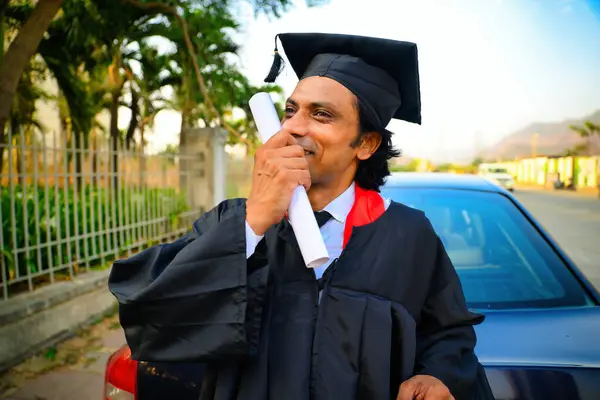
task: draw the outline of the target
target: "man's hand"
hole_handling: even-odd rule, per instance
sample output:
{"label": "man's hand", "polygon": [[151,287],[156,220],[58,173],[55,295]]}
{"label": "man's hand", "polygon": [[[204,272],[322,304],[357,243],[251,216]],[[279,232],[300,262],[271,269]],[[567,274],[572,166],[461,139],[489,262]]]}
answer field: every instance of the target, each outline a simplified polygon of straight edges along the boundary
{"label": "man's hand", "polygon": [[425,375],[416,375],[401,384],[397,398],[397,400],[455,400],[448,389],[443,382],[433,376]]}
{"label": "man's hand", "polygon": [[246,214],[246,221],[257,235],[263,235],[270,226],[279,222],[283,219],[291,201],[292,194],[296,187],[302,185],[308,190],[311,184],[310,174],[308,168],[308,164],[304,154],[304,150],[290,133],[282,130],[269,139],[256,153],[255,158],[251,192],[247,201]]}

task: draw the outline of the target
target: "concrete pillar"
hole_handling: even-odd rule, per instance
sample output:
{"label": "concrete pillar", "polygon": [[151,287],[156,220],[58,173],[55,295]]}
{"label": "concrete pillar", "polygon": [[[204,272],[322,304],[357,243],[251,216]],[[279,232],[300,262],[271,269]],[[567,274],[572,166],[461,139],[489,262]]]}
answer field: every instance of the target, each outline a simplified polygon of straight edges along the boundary
{"label": "concrete pillar", "polygon": [[189,128],[182,131],[180,169],[180,183],[182,192],[186,193],[188,204],[192,209],[206,211],[212,208],[220,201],[225,200],[225,171],[226,157],[224,147],[227,135],[222,128]]}
{"label": "concrete pillar", "polygon": [[226,188],[227,186],[226,178],[227,156],[225,150],[225,146],[228,135],[226,130],[222,129],[218,129],[214,131],[213,140],[213,152],[214,156],[213,163],[214,205],[218,204],[227,198]]}

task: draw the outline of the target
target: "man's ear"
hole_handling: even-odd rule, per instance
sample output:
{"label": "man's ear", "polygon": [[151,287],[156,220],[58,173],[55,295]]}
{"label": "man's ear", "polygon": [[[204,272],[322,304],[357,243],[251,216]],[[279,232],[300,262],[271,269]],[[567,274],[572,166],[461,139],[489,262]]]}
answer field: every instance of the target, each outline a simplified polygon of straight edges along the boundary
{"label": "man's ear", "polygon": [[369,132],[362,135],[359,145],[357,147],[357,158],[360,160],[364,160],[369,159],[372,155],[377,150],[381,143],[382,139],[381,135],[377,132]]}

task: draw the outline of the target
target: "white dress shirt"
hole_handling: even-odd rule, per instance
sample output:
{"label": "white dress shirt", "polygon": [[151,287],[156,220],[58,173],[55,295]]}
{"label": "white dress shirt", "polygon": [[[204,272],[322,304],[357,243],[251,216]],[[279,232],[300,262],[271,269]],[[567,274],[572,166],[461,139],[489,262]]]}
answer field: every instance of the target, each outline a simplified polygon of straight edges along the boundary
{"label": "white dress shirt", "polygon": [[[332,261],[340,256],[342,250],[346,218],[350,211],[354,203],[355,195],[355,183],[353,182],[345,191],[327,205],[324,209],[318,211],[328,211],[333,217],[321,227],[320,231],[326,246],[329,256],[329,261],[323,265],[314,269],[317,279],[319,279]],[[256,235],[246,221],[246,242],[247,258],[252,255],[263,236]],[[389,207],[390,199],[384,199],[384,204],[386,209]]]}

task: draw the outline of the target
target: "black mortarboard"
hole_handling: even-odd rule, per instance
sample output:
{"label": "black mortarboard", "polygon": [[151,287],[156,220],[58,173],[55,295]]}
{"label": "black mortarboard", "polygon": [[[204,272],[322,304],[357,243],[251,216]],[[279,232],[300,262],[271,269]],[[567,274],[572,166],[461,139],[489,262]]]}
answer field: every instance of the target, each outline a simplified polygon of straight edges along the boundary
{"label": "black mortarboard", "polygon": [[384,129],[392,118],[404,120],[413,123],[421,124],[421,110],[417,47],[415,43],[370,37],[338,34],[314,33],[288,33],[277,35],[275,39],[275,60],[265,82],[274,82],[281,70],[282,60],[277,48],[277,37],[279,37],[289,62],[300,80],[310,76],[324,76],[336,80],[356,95],[376,125]]}

